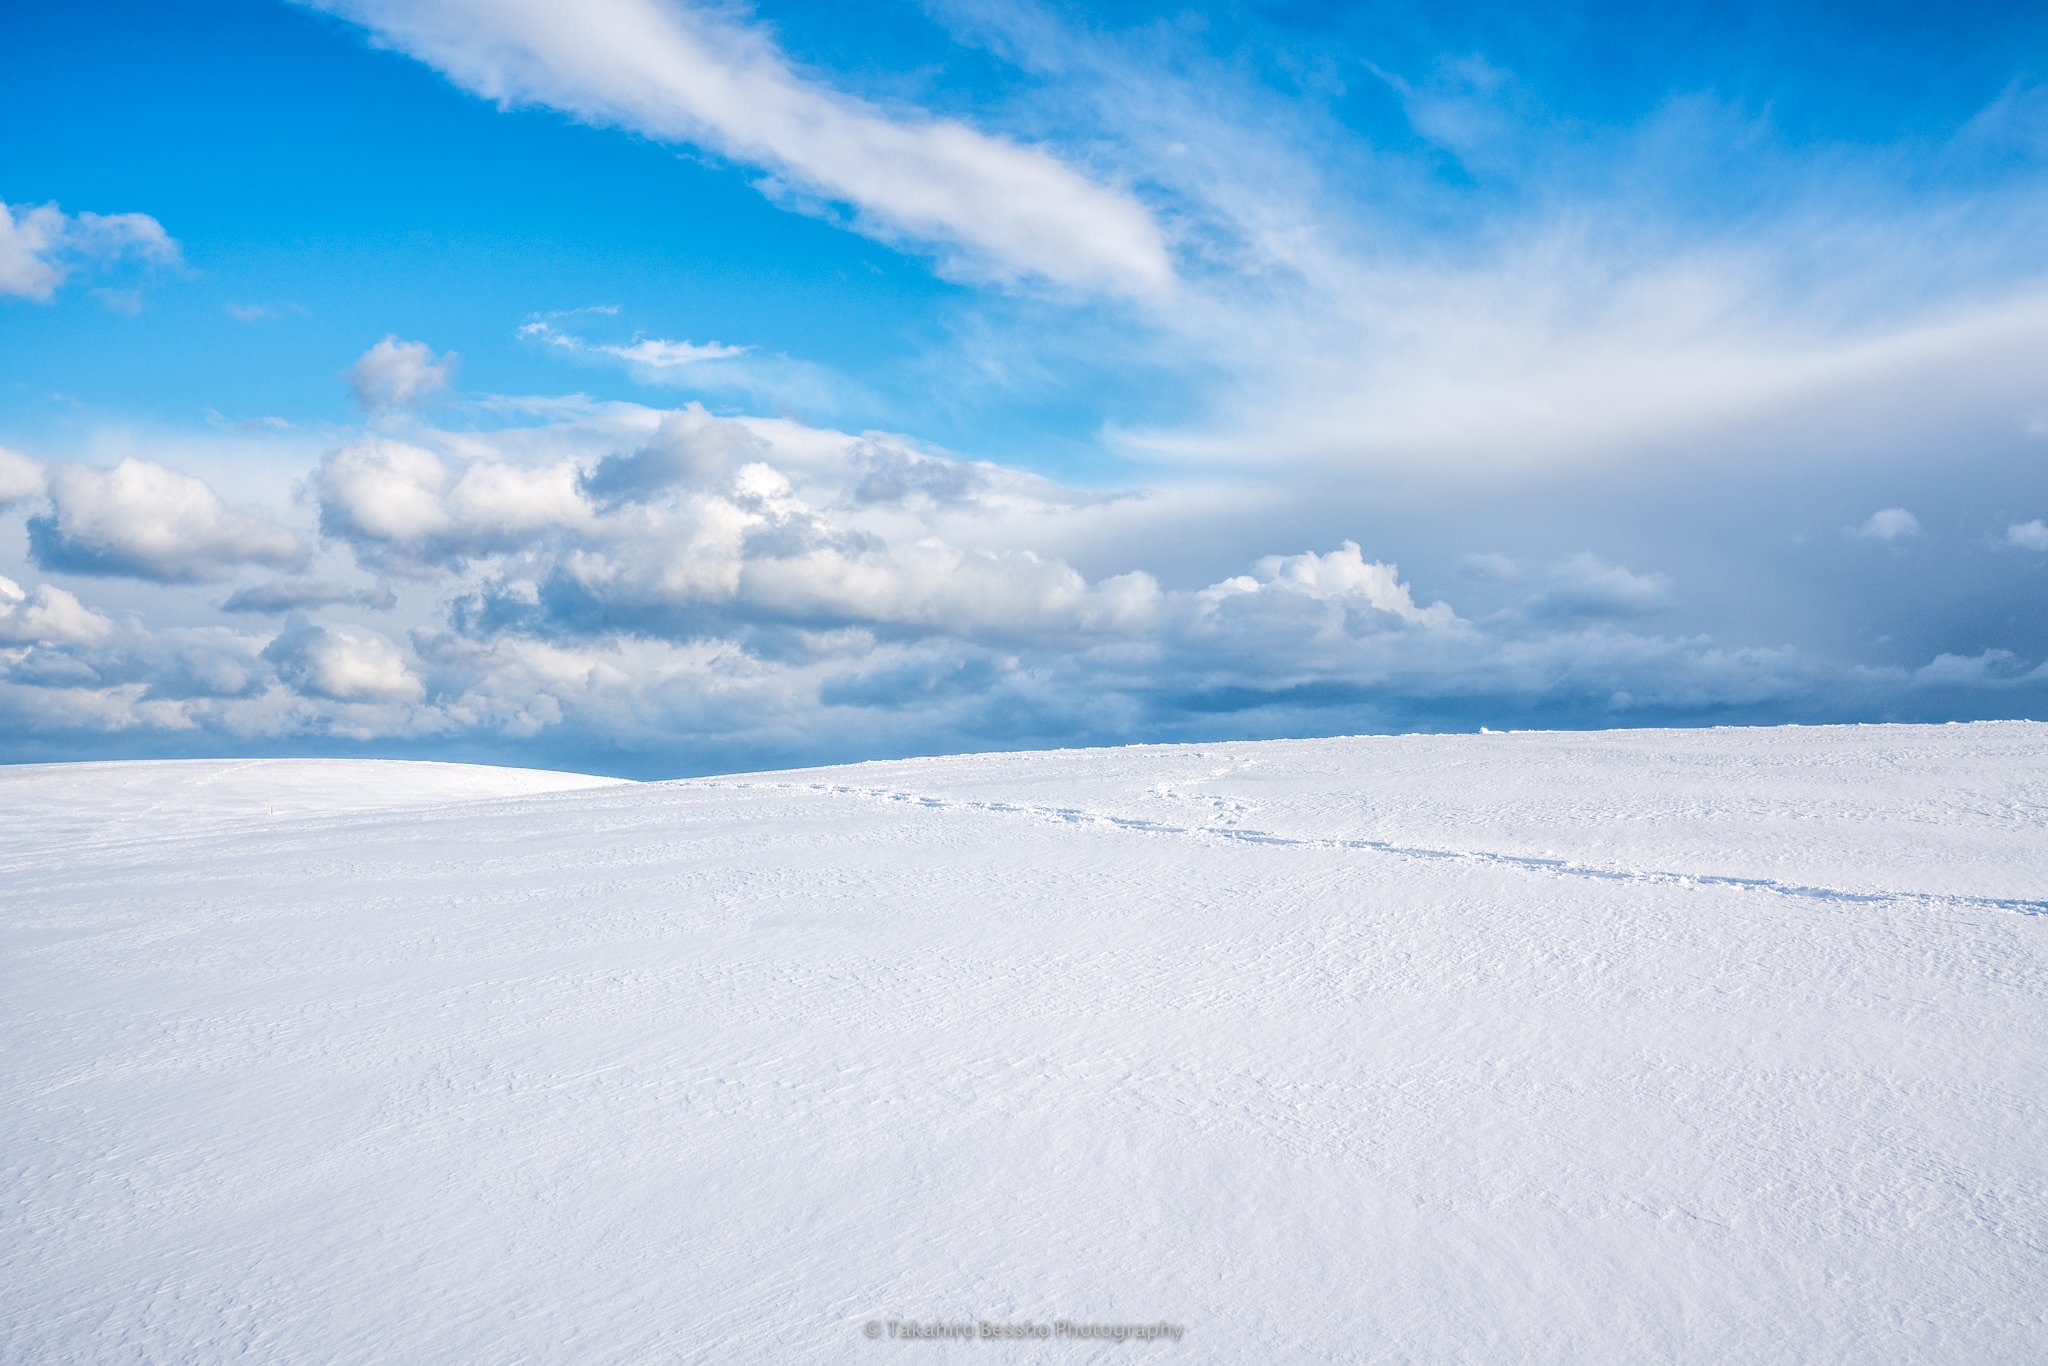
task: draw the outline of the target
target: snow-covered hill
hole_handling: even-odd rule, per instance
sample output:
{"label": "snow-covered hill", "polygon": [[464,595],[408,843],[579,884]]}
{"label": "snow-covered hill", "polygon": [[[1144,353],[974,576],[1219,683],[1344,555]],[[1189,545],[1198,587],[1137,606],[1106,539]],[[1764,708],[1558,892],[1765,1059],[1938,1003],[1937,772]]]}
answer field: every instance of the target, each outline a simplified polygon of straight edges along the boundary
{"label": "snow-covered hill", "polygon": [[[43,766],[0,773],[0,1361],[898,1360],[2026,1362],[2048,1354],[2048,725],[1998,725],[1386,738],[969,757],[653,785],[444,766],[332,762]],[[904,1341],[905,1330],[989,1323],[1055,1336],[1006,1342]],[[1139,1342],[1057,1334],[1056,1324],[1174,1326]]]}

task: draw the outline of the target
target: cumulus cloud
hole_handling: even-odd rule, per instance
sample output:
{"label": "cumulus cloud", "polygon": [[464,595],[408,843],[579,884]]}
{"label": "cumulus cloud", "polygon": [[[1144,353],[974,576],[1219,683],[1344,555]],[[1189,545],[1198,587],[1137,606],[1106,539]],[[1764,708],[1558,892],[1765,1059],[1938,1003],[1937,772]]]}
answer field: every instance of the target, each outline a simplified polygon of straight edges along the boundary
{"label": "cumulus cloud", "polygon": [[243,565],[287,567],[299,564],[306,554],[296,537],[261,518],[228,508],[205,482],[148,461],[130,458],[107,470],[68,465],[52,467],[47,476],[51,512],[28,521],[31,554],[46,569],[88,575],[132,577],[170,583],[192,582],[222,577]]}
{"label": "cumulus cloud", "polygon": [[663,0],[592,0],[571,10],[539,0],[493,3],[474,0],[319,0],[478,95],[509,104],[540,104],[661,139],[702,145],[772,172],[790,188],[855,208],[860,225],[882,235],[932,244],[980,270],[1125,295],[1158,296],[1172,289],[1174,273],[1159,224],[1135,196],[1087,177],[1046,150],[983,133],[958,121],[879,108],[799,75],[763,30],[739,23],[729,9]]}
{"label": "cumulus cloud", "polygon": [[254,696],[273,684],[272,672],[259,656],[264,639],[216,626],[168,628],[154,632],[133,622],[111,636],[89,642],[68,642],[66,648],[41,650],[7,673],[13,681],[48,687],[90,688],[106,694],[117,691],[139,705],[139,715],[154,725],[194,726],[205,716],[182,708],[162,709],[155,704],[203,699],[236,699]]}
{"label": "cumulus cloud", "polygon": [[2048,551],[2048,523],[2040,519],[2009,525],[2004,533],[2004,542],[2008,547],[2033,551]]}
{"label": "cumulus cloud", "polygon": [[696,495],[659,514],[605,526],[604,537],[535,564],[533,576],[498,581],[465,603],[463,616],[478,628],[576,634],[620,630],[683,640],[716,631],[745,633],[766,624],[818,630],[861,625],[1004,639],[1113,633],[1143,622],[1158,606],[1157,585],[1142,572],[1116,576],[1092,584],[1069,565],[1031,552],[958,547],[929,536],[899,543],[833,522],[792,496],[782,476],[761,464],[741,468],[726,495]]}
{"label": "cumulus cloud", "polygon": [[129,260],[156,265],[175,265],[180,259],[179,247],[156,219],[141,213],[66,215],[56,204],[11,207],[0,201],[0,297],[14,296],[47,302],[75,272]]}
{"label": "cumulus cloud", "polygon": [[868,487],[881,440],[712,417],[695,406],[665,415],[650,439],[630,452],[600,459],[571,485],[560,464],[525,476],[566,492],[548,516],[514,529],[461,508],[461,487],[435,457],[415,450],[400,469],[387,456],[368,463],[337,455],[322,482],[324,524],[366,546],[402,549],[417,560],[487,548],[513,553],[513,563],[463,601],[462,618],[474,630],[511,627],[574,633],[619,629],[672,637],[701,633],[711,624],[826,629],[855,624],[989,636],[1113,632],[1155,610],[1160,595],[1149,575],[1122,575],[1091,583],[1067,563],[1023,549],[958,544],[925,519],[939,504],[898,500],[885,506]]}
{"label": "cumulus cloud", "polygon": [[1888,507],[1874,512],[1862,523],[1854,529],[1854,534],[1864,539],[1880,541],[1895,541],[1921,535],[1920,521],[1909,511],[1899,507]]}
{"label": "cumulus cloud", "polygon": [[441,559],[470,557],[519,546],[536,533],[587,522],[592,511],[578,486],[579,469],[566,461],[535,470],[485,457],[453,468],[434,451],[398,440],[366,436],[326,456],[313,479],[323,534],[349,542],[371,562],[416,568]]}
{"label": "cumulus cloud", "polygon": [[768,455],[768,445],[746,424],[712,416],[696,403],[664,415],[650,440],[631,452],[604,457],[581,481],[590,496],[606,502],[645,498],[671,487],[706,489],[723,484],[738,467]]}
{"label": "cumulus cloud", "polygon": [[386,637],[363,628],[322,626],[300,619],[290,623],[263,651],[263,658],[273,665],[282,679],[304,694],[340,703],[404,703],[421,700],[425,687],[412,671],[401,651]]}
{"label": "cumulus cloud", "polygon": [[[1472,590],[1513,595],[1505,609],[1461,613],[1364,536],[1240,560],[1174,580],[1152,570],[1161,541],[1128,534],[1160,514],[1153,501],[1071,490],[1005,466],[961,460],[885,433],[841,433],[793,422],[580,402],[533,408],[501,431],[408,429],[409,441],[370,433],[328,452],[306,487],[327,537],[367,564],[417,578],[404,633],[367,629],[359,614],[390,606],[389,589],[292,576],[244,586],[221,604],[233,613],[295,613],[275,635],[112,622],[55,590],[17,589],[0,611],[0,717],[44,735],[56,727],[221,737],[354,736],[397,747],[517,738],[568,764],[598,748],[648,772],[808,761],[937,746],[960,748],[1432,726],[1870,717],[2021,707],[2048,693],[2048,673],[2017,652],[1955,650],[1923,667],[1840,665],[1795,649],[1724,643],[1702,632],[1645,630],[1643,617],[1674,604],[1673,580],[1585,553],[1558,559],[1469,556]],[[52,466],[43,551],[61,526],[100,555],[145,556],[154,575],[198,555],[88,523],[86,506],[170,507],[190,490],[146,488],[124,502],[106,490],[122,473]],[[219,524],[208,508],[176,526]]]}
{"label": "cumulus cloud", "polygon": [[402,341],[390,334],[371,347],[345,373],[358,402],[366,411],[377,411],[417,404],[449,388],[458,359],[453,351],[437,357],[426,343],[419,341]]}
{"label": "cumulus cloud", "polygon": [[0,507],[38,497],[44,492],[45,480],[42,466],[31,458],[4,447],[0,447]]}
{"label": "cumulus cloud", "polygon": [[81,644],[102,640],[113,630],[109,618],[88,607],[68,591],[49,585],[38,585],[31,593],[13,580],[0,575],[0,645],[49,644]]}
{"label": "cumulus cloud", "polygon": [[968,636],[1004,637],[1072,632],[1125,632],[1146,625],[1161,597],[1152,576],[1138,571],[1091,584],[1069,565],[1026,551],[963,550],[931,539],[895,546],[821,540],[775,547],[773,552],[742,558],[731,601],[746,612],[804,623],[912,626]]}
{"label": "cumulus cloud", "polygon": [[855,457],[861,471],[851,490],[853,498],[862,503],[904,503],[921,499],[940,506],[960,506],[992,490],[994,470],[990,467],[936,457],[894,441],[865,441]]}
{"label": "cumulus cloud", "polygon": [[1346,540],[1337,551],[1266,557],[1256,564],[1252,574],[1229,578],[1203,591],[1198,597],[1206,610],[1240,610],[1250,601],[1266,606],[1277,602],[1328,604],[1360,609],[1337,615],[1319,614],[1325,629],[1339,629],[1384,618],[1414,626],[1445,627],[1457,623],[1455,612],[1443,602],[1420,607],[1393,565],[1365,560],[1359,543]]}
{"label": "cumulus cloud", "polygon": [[[910,450],[883,436],[851,437],[788,424],[718,418],[693,405],[664,414],[638,446],[595,458],[513,457],[488,440],[465,436],[444,451],[382,437],[364,437],[327,455],[312,483],[325,535],[346,542],[369,564],[415,575],[454,572],[481,556],[506,558],[495,580],[465,597],[472,621],[505,621],[543,616],[570,631],[591,623],[630,621],[646,631],[673,632],[711,612],[793,622],[864,620],[931,627],[1094,630],[1134,610],[1131,584],[1105,591],[1062,563],[1025,550],[957,545],[928,520],[939,511],[973,518],[976,493],[1008,489],[990,471]],[[1017,504],[1025,483],[997,501]]]}

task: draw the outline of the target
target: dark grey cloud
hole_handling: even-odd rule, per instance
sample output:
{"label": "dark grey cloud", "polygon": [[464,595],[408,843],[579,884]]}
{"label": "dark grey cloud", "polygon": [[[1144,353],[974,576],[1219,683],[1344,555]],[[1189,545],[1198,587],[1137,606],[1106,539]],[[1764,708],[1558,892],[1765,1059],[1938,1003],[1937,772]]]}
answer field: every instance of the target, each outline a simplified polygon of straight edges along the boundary
{"label": "dark grey cloud", "polygon": [[1672,583],[1665,574],[1638,572],[1583,551],[1553,565],[1539,575],[1542,588],[1524,607],[1533,614],[1555,617],[1632,617],[1658,612],[1672,605]]}
{"label": "dark grey cloud", "polygon": [[270,580],[238,589],[219,605],[221,610],[230,613],[262,613],[279,614],[330,606],[347,605],[374,611],[389,611],[396,605],[396,594],[389,585],[381,584],[371,587],[355,587],[327,580],[282,578]]}
{"label": "dark grey cloud", "polygon": [[739,421],[714,417],[694,404],[664,415],[655,433],[638,449],[602,458],[581,480],[582,489],[594,500],[603,504],[637,501],[671,489],[711,489],[723,486],[741,465],[767,457],[769,446]]}

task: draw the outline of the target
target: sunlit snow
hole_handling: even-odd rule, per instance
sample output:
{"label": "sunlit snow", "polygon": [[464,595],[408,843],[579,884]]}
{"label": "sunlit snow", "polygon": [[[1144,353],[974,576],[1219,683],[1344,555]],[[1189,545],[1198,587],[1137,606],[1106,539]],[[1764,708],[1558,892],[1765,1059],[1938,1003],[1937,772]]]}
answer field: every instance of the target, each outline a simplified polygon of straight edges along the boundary
{"label": "sunlit snow", "polygon": [[[138,763],[0,768],[0,1357],[12,1361],[1087,1361],[2024,1362],[2048,1345],[2048,725],[1994,725],[1374,738],[976,756],[637,786],[531,772],[372,762]],[[1178,1326],[1177,1340],[903,1341],[902,1326],[1055,1323]]]}

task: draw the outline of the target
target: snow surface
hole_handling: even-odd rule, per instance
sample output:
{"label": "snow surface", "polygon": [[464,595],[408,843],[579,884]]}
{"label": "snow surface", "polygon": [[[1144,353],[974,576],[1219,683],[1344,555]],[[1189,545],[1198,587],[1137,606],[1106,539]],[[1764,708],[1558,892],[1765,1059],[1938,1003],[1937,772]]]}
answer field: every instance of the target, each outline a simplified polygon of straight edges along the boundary
{"label": "snow surface", "polygon": [[[0,1361],[1453,1361],[2034,1362],[2048,1352],[2048,725],[1992,725],[1378,738],[967,757],[651,785],[447,766],[337,762],[85,765],[0,770]],[[903,1341],[889,1322],[1177,1325],[1179,1340]]]}

